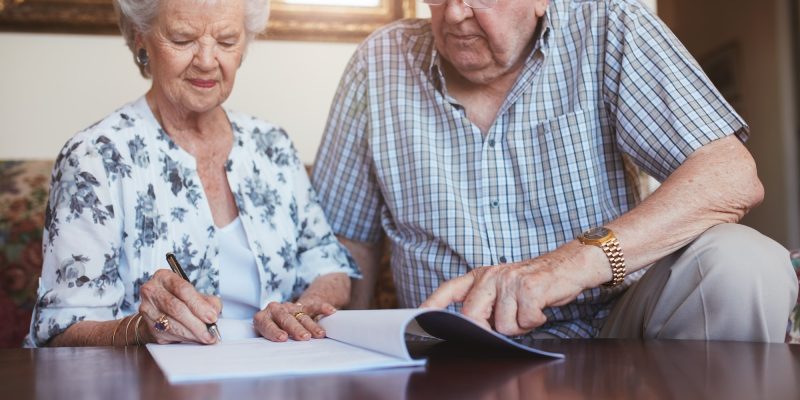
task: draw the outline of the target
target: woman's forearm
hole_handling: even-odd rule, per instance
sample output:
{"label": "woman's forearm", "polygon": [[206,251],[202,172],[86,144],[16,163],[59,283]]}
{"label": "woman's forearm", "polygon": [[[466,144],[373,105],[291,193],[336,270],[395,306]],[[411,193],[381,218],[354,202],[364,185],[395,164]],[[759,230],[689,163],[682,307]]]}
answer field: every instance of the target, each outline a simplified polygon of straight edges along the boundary
{"label": "woman's forearm", "polygon": [[[135,314],[118,320],[102,321],[83,321],[75,323],[62,333],[55,336],[48,342],[48,346],[53,347],[103,346],[122,346],[142,344],[146,343],[149,337],[143,324],[143,321],[139,321],[138,314]],[[137,328],[138,330],[138,343],[137,340]]]}
{"label": "woman's forearm", "polygon": [[306,299],[312,299],[329,303],[337,308],[341,308],[347,305],[350,300],[350,279],[346,273],[331,273],[317,277],[300,297],[296,300],[301,303]]}

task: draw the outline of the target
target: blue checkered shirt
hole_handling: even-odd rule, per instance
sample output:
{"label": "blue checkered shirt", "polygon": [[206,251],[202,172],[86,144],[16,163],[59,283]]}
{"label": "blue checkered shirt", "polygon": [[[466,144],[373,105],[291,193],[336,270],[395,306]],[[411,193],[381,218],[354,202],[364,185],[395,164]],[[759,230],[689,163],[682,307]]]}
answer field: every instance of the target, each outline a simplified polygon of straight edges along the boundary
{"label": "blue checkered shirt", "polygon": [[[334,100],[312,178],[334,232],[354,241],[375,242],[385,233],[392,243],[391,265],[401,307],[417,307],[442,283],[477,267],[532,259],[572,240],[582,231],[614,220],[637,204],[636,186],[625,174],[623,154],[656,179],[664,180],[697,148],[733,133],[746,140],[748,127],[716,90],[687,51],[657,17],[635,0],[551,0],[535,45],[489,131],[484,135],[467,117],[464,107],[448,93],[428,20],[403,20],[382,28],[362,43],[348,64]],[[548,322],[539,330],[561,337],[595,337],[619,294],[637,278],[633,275],[619,288],[600,287],[584,291],[569,305],[545,309]]]}

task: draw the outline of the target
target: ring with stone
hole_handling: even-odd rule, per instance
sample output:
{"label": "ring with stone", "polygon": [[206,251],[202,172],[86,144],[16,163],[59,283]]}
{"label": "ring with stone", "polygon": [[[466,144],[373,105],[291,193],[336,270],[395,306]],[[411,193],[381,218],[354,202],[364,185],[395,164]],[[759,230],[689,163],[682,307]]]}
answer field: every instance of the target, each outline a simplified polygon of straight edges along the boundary
{"label": "ring with stone", "polygon": [[154,327],[157,331],[161,332],[165,332],[169,329],[170,325],[170,323],[166,315],[167,314],[162,314],[156,321],[154,325]]}

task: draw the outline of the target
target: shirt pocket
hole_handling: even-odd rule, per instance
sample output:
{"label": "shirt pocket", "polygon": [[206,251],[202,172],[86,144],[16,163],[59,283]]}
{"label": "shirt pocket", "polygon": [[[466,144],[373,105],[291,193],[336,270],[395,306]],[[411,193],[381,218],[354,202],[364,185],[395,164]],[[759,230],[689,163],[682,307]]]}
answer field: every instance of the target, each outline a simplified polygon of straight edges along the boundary
{"label": "shirt pocket", "polygon": [[519,187],[523,188],[523,204],[528,207],[523,218],[532,219],[532,226],[547,231],[548,240],[547,247],[553,247],[572,238],[585,227],[601,224],[608,215],[603,206],[607,185],[606,181],[608,152],[604,151],[602,130],[598,112],[594,110],[578,110],[554,118],[534,123],[525,134],[515,138],[512,148],[520,152],[513,159],[517,160],[517,167],[521,171]]}

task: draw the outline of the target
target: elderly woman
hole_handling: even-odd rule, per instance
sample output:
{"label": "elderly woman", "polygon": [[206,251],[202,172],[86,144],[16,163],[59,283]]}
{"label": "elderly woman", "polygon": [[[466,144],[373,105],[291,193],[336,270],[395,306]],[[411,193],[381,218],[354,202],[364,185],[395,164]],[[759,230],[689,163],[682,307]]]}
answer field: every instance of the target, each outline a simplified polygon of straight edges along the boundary
{"label": "elderly woman", "polygon": [[[54,169],[44,235],[44,265],[28,343],[37,346],[85,346],[185,342],[212,344],[217,340],[206,327],[220,317],[253,319],[259,333],[270,340],[305,339],[325,336],[315,317],[330,314],[349,301],[350,278],[359,276],[354,264],[331,232],[291,142],[280,128],[255,118],[222,108],[222,103],[228,98],[248,44],[267,24],[268,0],[116,0],[121,29],[142,73],[153,81],[146,94],[73,137],[61,151]],[[188,275],[191,284],[166,268],[165,253],[173,252]]]}

